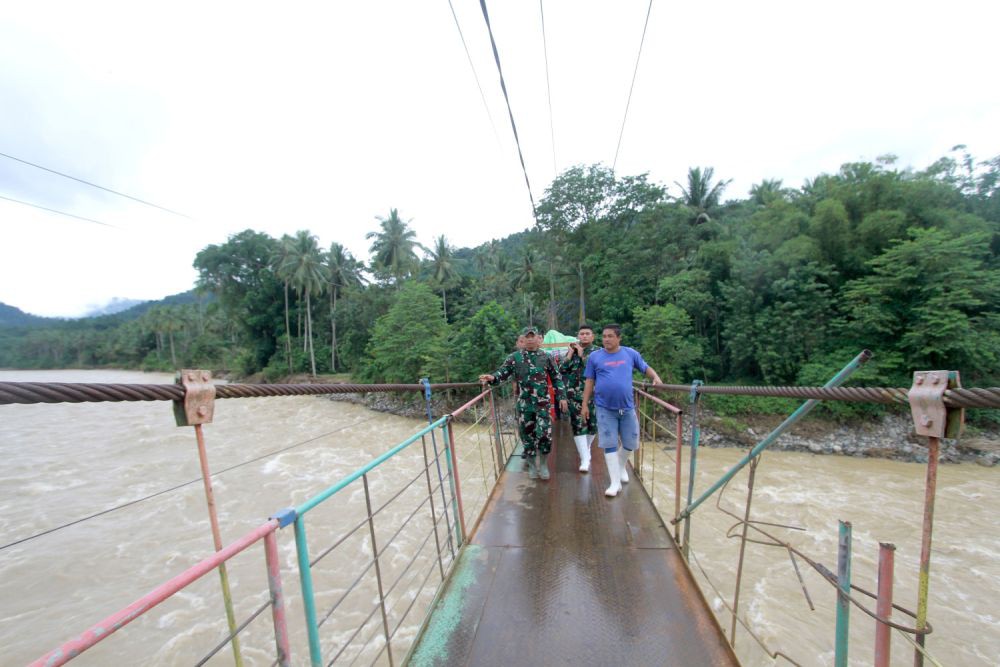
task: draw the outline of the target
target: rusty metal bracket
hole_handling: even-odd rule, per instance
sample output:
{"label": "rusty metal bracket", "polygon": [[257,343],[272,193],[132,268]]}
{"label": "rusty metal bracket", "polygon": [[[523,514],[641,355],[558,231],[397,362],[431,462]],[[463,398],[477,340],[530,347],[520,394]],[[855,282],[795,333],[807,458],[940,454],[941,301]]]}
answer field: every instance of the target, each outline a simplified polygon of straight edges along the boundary
{"label": "rusty metal bracket", "polygon": [[907,394],[916,433],[924,436],[942,438],[956,438],[960,435],[964,422],[964,408],[949,408],[943,401],[946,390],[962,388],[958,371],[920,371],[914,373],[914,382]]}
{"label": "rusty metal bracket", "polygon": [[184,399],[173,401],[175,419],[178,426],[193,426],[212,422],[214,414],[214,404],[216,396],[215,386],[211,381],[211,371],[201,370],[185,369],[178,372],[175,378],[175,383],[183,386],[185,390]]}

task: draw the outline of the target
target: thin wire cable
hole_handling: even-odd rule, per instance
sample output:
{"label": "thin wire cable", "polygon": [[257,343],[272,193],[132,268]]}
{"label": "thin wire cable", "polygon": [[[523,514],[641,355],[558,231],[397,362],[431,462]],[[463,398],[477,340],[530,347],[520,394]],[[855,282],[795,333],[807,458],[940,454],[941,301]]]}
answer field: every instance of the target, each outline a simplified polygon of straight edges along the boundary
{"label": "thin wire cable", "polygon": [[114,225],[98,220],[61,211],[36,204],[0,195],[0,199],[35,208],[49,212],[77,219],[113,228],[122,229]]}
{"label": "thin wire cable", "polygon": [[545,65],[549,112],[550,118],[550,130],[552,147],[553,165],[553,173],[554,177],[558,173],[557,166],[554,130],[554,125],[552,104],[551,87],[547,54],[547,44],[543,4],[543,0],[539,0],[539,3],[543,41],[543,50]]}
{"label": "thin wire cable", "polygon": [[29,161],[1,152],[0,156],[25,164],[50,173],[85,184],[92,187],[123,197],[168,213],[189,219],[194,219],[188,215],[130,195],[97,184]]}
{"label": "thin wire cable", "polygon": [[653,2],[653,0],[650,0],[648,7],[642,35],[637,56],[631,84],[621,128],[612,169],[615,170],[625,128],[632,95],[634,88],[636,78],[649,19]]}
{"label": "thin wire cable", "polygon": [[532,207],[532,213],[537,223],[537,209],[534,200],[532,191],[514,118],[511,107],[498,52],[491,25],[485,0],[480,0],[481,9],[484,17],[490,38],[492,49],[498,72],[502,90],[508,111],[518,153],[528,192]]}
{"label": "thin wire cable", "polygon": [[[101,511],[85,517],[54,527],[33,535],[0,546],[0,551],[35,539],[118,510],[149,500],[162,495],[202,481],[200,477],[140,498]],[[212,478],[222,474],[289,450],[302,445],[310,443],[352,426],[359,425],[376,417],[374,416],[361,421],[352,423],[331,431],[298,443],[240,463],[218,471],[212,474]]]}
{"label": "thin wire cable", "polygon": [[477,71],[475,67],[462,30],[457,17],[452,1],[447,0],[457,29],[471,69],[481,96],[482,101],[490,122],[495,138],[499,145],[499,135],[496,125],[485,96]]}

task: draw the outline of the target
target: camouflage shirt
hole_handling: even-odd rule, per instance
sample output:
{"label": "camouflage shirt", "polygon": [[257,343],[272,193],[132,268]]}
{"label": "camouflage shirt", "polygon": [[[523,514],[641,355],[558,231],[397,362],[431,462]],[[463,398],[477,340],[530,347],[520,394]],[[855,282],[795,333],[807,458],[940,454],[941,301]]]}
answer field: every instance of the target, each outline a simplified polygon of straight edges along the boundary
{"label": "camouflage shirt", "polygon": [[575,354],[561,363],[560,370],[565,384],[568,397],[572,400],[578,401],[582,401],[585,385],[584,374],[587,358],[594,351],[602,348],[592,344],[583,349],[583,356]]}
{"label": "camouflage shirt", "polygon": [[513,377],[518,393],[518,402],[539,405],[548,405],[549,399],[547,377],[551,379],[557,400],[566,400],[566,394],[560,373],[549,355],[542,351],[529,352],[519,350],[509,355],[497,370],[492,373],[494,377],[492,384],[497,385]]}

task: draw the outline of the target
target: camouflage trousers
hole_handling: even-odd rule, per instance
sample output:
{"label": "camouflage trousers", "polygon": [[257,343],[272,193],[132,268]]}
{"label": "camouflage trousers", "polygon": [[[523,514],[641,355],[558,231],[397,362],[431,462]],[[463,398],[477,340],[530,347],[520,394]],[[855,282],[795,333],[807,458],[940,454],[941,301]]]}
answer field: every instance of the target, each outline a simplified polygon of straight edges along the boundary
{"label": "camouflage trousers", "polygon": [[552,445],[552,435],[553,429],[548,404],[539,405],[532,402],[518,400],[516,405],[519,433],[523,448],[523,457],[528,458],[537,453],[545,455],[550,453]]}
{"label": "camouflage trousers", "polygon": [[583,418],[581,413],[582,403],[582,397],[578,400],[572,397],[568,403],[573,436],[588,435],[596,435],[598,432],[596,414],[596,408],[593,399],[589,402],[589,416],[586,422]]}

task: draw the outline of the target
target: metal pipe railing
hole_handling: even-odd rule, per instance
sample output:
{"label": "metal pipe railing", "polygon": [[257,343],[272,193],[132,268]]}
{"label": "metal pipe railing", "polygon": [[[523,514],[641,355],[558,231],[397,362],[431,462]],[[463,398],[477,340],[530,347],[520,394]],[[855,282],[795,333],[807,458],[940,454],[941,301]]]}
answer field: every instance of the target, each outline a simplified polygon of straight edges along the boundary
{"label": "metal pipe railing", "polygon": [[[286,510],[256,531],[228,546],[223,545],[202,424],[211,422],[212,399],[251,395],[284,395],[407,390],[477,387],[474,383],[453,383],[442,385],[310,385],[251,387],[246,391],[238,385],[211,386],[209,374],[199,371],[184,371],[185,384],[141,386],[81,385],[30,386],[25,396],[23,383],[0,383],[14,386],[17,401],[8,401],[11,387],[0,387],[0,402],[74,402],[108,400],[174,400],[179,425],[194,426],[214,545],[218,553],[160,587],[133,605],[93,627],[91,633],[84,634],[43,658],[49,664],[63,664],[215,567],[221,572],[229,633],[201,661],[209,660],[230,642],[239,665],[238,635],[271,606],[277,665],[287,665],[291,657],[275,530],[293,523],[309,643],[311,663],[318,664],[319,648],[318,628],[335,612],[344,596],[318,623],[311,570],[321,560],[367,524],[374,557],[344,595],[348,594],[375,567],[379,598],[373,613],[381,610],[381,632],[385,639],[378,660],[387,652],[390,665],[396,661],[391,643],[419,596],[402,595],[392,604],[390,598],[420,557],[433,535],[437,552],[425,574],[421,567],[410,580],[410,585],[422,578],[424,587],[435,569],[443,582],[455,558],[454,549],[447,565],[441,550],[439,528],[443,525],[450,544],[453,530],[459,547],[467,537],[467,516],[461,493],[458,441],[451,422],[465,411],[492,398],[492,390],[484,391],[451,414],[434,420],[430,412],[428,425],[382,455],[301,504],[298,508]],[[366,518],[310,562],[304,515],[360,478],[365,488]],[[225,561],[259,539],[264,541],[269,593],[268,600],[237,625],[225,570]],[[385,503],[375,508],[368,474],[419,439],[423,442],[424,467]],[[431,507],[431,525],[413,558],[389,586],[383,586],[385,574],[379,561],[426,503]],[[427,484],[427,497],[408,513],[397,530],[386,540],[376,541],[375,519],[414,486],[422,476]],[[390,620],[390,614],[403,599],[410,600],[401,618]],[[492,430],[500,433],[497,407],[491,404]],[[432,464],[442,469],[435,485],[429,476]],[[425,437],[430,433],[435,454],[430,457]],[[438,450],[435,429],[441,428],[442,447]],[[433,498],[440,493],[443,505],[437,508]],[[451,498],[445,497],[444,486],[449,486]],[[361,648],[355,660],[367,649]],[[456,521],[448,516],[453,510]],[[222,386],[229,390],[215,392]]]}
{"label": "metal pipe railing", "polygon": [[[137,618],[257,542],[276,531],[281,524],[278,519],[271,519],[262,525],[156,588],[123,609],[101,620],[82,633],[30,663],[30,667],[56,667],[65,663],[102,641]],[[276,626],[276,636],[287,636],[287,628]],[[276,624],[284,615],[279,613],[275,619]],[[269,580],[272,573],[269,566]]]}
{"label": "metal pipe railing", "polygon": [[[703,502],[721,488],[751,461],[775,441],[782,433],[812,410],[819,402],[815,399],[809,399],[777,427],[763,440],[759,443],[744,457],[732,467],[694,502],[690,502],[671,522],[675,523],[687,517]],[[865,350],[860,353],[828,382],[825,388],[836,387],[845,381],[859,368],[872,357],[871,351]],[[704,393],[705,387],[699,387],[699,393]]]}

